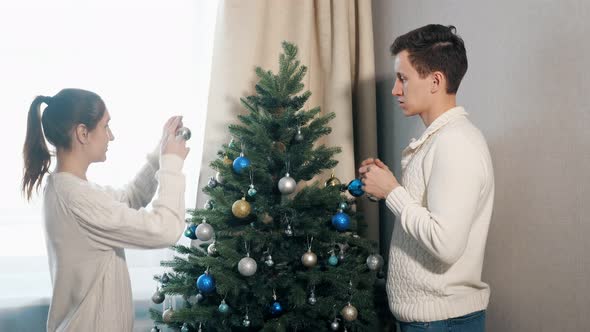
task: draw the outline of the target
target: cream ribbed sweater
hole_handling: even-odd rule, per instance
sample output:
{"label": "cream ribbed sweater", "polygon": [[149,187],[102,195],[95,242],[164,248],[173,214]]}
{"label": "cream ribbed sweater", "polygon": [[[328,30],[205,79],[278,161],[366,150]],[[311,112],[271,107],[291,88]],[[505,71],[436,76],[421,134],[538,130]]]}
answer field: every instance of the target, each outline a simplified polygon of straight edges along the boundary
{"label": "cream ribbed sweater", "polygon": [[486,241],[493,206],[494,184],[492,162],[486,142],[482,134],[467,118],[463,107],[456,107],[440,115],[426,130],[420,139],[412,141],[403,153],[401,164],[402,168],[401,185],[392,191],[386,199],[386,205],[396,216],[398,221],[394,226],[390,249],[387,288],[390,309],[399,320],[408,322],[412,321],[427,322],[457,317],[486,308],[489,300],[490,287],[480,280]]}
{"label": "cream ribbed sweater", "polygon": [[[184,202],[185,180],[181,170],[184,161],[176,155],[165,155],[160,158],[161,167],[158,172],[158,156],[151,154],[148,162],[131,183],[121,190],[98,186],[65,172],[50,174],[44,190],[44,216],[48,255],[53,291],[47,324],[47,331],[133,331],[133,307],[129,275],[125,259],[124,248],[161,248],[175,244],[183,232],[185,212]],[[160,182],[157,197],[153,202],[153,209],[149,211],[143,208],[150,202]]]}

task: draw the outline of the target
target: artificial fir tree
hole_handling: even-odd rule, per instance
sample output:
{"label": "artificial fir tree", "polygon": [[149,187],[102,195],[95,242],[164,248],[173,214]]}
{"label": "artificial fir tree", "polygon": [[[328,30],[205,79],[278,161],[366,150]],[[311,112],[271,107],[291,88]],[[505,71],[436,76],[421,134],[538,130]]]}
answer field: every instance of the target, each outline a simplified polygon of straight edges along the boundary
{"label": "artificial fir tree", "polygon": [[357,235],[363,223],[355,217],[354,198],[345,194],[346,190],[358,197],[363,194],[358,180],[342,186],[334,174],[324,183],[314,182],[295,193],[297,181],[307,181],[337,165],[334,155],[340,152],[339,148],[314,144],[319,138],[332,132],[327,124],[335,115],[331,113],[321,116],[319,107],[308,110],[302,108],[312,93],[303,90],[302,81],[307,69],[296,59],[297,47],[284,41],[278,75],[256,68],[259,81],[256,85],[256,95],[241,99],[247,114],[237,116],[242,124],[228,126],[233,139],[219,151],[219,158],[209,164],[217,173],[203,190],[210,198],[203,209],[191,210],[185,236],[207,242],[198,247],[175,246],[176,255],[173,260],[161,263],[173,271],[154,278],[161,284],[152,301],[162,303],[165,297],[181,295],[185,302],[178,309],[151,310],[152,319],[158,324],[164,324],[182,331],[337,331],[375,331],[377,322],[375,306],[375,280],[383,262],[374,243]]}

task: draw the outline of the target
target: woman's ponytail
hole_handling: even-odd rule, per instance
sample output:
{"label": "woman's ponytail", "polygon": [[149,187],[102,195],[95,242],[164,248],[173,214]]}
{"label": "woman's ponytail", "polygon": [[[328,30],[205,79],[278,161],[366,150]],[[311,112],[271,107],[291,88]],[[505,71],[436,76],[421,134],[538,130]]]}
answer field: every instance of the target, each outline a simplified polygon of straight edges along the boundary
{"label": "woman's ponytail", "polygon": [[49,170],[51,162],[51,155],[48,149],[43,132],[41,116],[41,105],[43,102],[48,103],[52,97],[38,96],[32,101],[28,114],[26,137],[23,148],[24,172],[22,183],[22,190],[27,200],[31,199],[34,187],[38,191],[44,176]]}

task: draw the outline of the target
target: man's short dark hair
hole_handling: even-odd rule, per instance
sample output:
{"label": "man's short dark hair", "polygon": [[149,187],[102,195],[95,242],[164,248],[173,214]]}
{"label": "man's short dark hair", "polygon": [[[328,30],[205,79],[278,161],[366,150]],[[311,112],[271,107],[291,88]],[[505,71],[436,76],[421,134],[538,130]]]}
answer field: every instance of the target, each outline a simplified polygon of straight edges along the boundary
{"label": "man's short dark hair", "polygon": [[409,61],[419,74],[421,78],[435,71],[439,71],[444,74],[448,82],[446,92],[449,94],[456,94],[461,81],[467,70],[468,64],[464,42],[461,37],[456,34],[456,28],[453,26],[446,26],[435,24],[430,24],[409,32],[396,38],[390,48],[391,54],[396,55],[405,50],[408,51]]}

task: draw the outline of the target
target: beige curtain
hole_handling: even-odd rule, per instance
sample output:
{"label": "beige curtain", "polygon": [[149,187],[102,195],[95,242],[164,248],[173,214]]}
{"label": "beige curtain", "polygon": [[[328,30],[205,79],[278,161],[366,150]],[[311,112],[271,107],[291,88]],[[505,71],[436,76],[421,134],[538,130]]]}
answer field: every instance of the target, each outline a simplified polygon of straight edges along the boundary
{"label": "beige curtain", "polygon": [[[299,46],[299,60],[309,68],[303,83],[313,94],[304,107],[311,108],[319,105],[323,112],[336,112],[336,119],[329,123],[334,132],[321,143],[342,148],[342,152],[335,157],[340,163],[335,169],[335,174],[343,183],[354,179],[359,162],[364,158],[377,155],[373,38],[371,4],[370,0],[251,0],[226,0],[220,2],[214,44],[211,79],[201,173],[198,185],[202,189],[214,172],[208,165],[215,158],[220,146],[230,140],[227,125],[237,122],[236,115],[245,112],[240,106],[238,98],[254,93],[256,78],[254,71],[255,66],[276,71],[278,67],[278,56],[281,51],[281,42],[287,40]],[[378,216],[377,205],[362,198],[359,205],[369,226],[365,235],[374,240],[378,240]],[[200,193],[197,198],[197,206],[202,207],[207,198],[205,194]],[[319,179],[323,181],[331,175],[327,173]]]}

